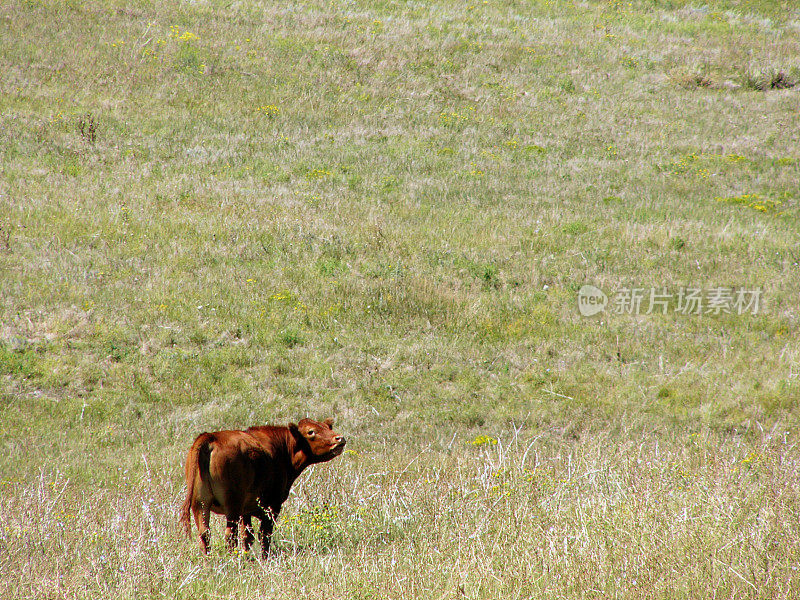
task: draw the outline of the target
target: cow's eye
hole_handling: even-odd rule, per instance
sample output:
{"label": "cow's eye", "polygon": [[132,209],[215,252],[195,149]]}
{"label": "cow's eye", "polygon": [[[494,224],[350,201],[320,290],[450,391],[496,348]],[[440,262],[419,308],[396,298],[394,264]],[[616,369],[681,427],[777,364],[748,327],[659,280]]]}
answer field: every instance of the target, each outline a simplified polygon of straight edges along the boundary
{"label": "cow's eye", "polygon": [[307,434],[309,437],[313,437],[314,436],[316,432],[313,430],[308,430]]}

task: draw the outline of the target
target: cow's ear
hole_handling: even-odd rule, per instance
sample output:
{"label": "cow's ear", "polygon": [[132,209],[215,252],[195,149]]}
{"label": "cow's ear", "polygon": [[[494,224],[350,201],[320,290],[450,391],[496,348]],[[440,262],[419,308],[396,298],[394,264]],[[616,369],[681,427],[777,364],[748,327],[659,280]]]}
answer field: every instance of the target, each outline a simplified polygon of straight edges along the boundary
{"label": "cow's ear", "polygon": [[327,418],[322,422],[330,428],[332,428],[334,423],[334,419],[332,418]]}
{"label": "cow's ear", "polygon": [[288,424],[288,427],[291,433],[295,435],[300,435],[300,432],[298,426],[294,423],[292,422]]}

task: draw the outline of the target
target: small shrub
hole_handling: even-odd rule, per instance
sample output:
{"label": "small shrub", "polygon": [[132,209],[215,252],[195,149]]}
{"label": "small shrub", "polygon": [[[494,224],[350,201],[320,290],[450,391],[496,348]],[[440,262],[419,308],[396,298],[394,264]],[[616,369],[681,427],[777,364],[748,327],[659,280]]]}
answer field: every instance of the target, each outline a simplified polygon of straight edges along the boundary
{"label": "small shrub", "polygon": [[317,264],[317,267],[320,273],[324,276],[333,276],[342,269],[342,262],[340,259],[333,257],[329,257],[320,259]]}
{"label": "small shrub", "polygon": [[278,335],[278,342],[280,343],[288,348],[293,348],[304,343],[304,340],[301,335],[300,332],[292,328],[281,331]]}
{"label": "small shrub", "polygon": [[685,89],[708,88],[714,87],[715,83],[711,76],[707,73],[700,71],[674,70],[670,73],[670,78],[679,86]]}
{"label": "small shrub", "polygon": [[198,346],[202,346],[208,341],[208,337],[204,331],[200,329],[196,329],[196,330],[189,334],[189,341]]}
{"label": "small shrub", "polygon": [[587,232],[589,228],[587,224],[581,221],[576,221],[565,225],[562,229],[562,231],[567,234],[574,235],[579,235]]}
{"label": "small shrub", "polygon": [[6,253],[12,253],[11,240],[12,230],[12,226],[8,225],[0,226],[0,244]]}
{"label": "small shrub", "polygon": [[77,123],[77,130],[83,141],[89,144],[94,145],[97,140],[97,135],[99,124],[97,119],[90,113],[85,114],[80,116]]}
{"label": "small shrub", "polygon": [[796,86],[798,82],[798,77],[789,74],[782,70],[767,69],[765,70],[753,71],[747,70],[742,75],[742,83],[743,87],[753,90],[762,91],[788,89]]}
{"label": "small shrub", "polygon": [[685,240],[679,237],[670,238],[669,243],[670,248],[676,250],[680,250],[684,248],[686,244]]}
{"label": "small shrub", "polygon": [[201,71],[202,62],[197,50],[191,46],[183,45],[178,51],[175,56],[175,66],[177,70],[186,73],[196,73]]}
{"label": "small shrub", "polygon": [[576,92],[576,86],[573,80],[569,76],[565,76],[560,79],[558,83],[558,87],[563,91],[570,94]]}

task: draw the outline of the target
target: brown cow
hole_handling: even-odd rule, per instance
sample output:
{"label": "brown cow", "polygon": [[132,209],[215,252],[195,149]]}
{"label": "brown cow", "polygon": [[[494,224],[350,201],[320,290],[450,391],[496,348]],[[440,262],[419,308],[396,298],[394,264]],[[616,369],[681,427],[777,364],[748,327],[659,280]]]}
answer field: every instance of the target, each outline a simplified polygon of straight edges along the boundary
{"label": "brown cow", "polygon": [[344,437],[332,431],[333,419],[320,422],[305,418],[297,424],[291,423],[287,427],[271,426],[255,426],[242,431],[222,431],[200,434],[191,446],[185,463],[187,491],[180,518],[188,534],[191,534],[190,511],[194,514],[202,552],[208,553],[210,534],[209,529],[210,511],[224,515],[226,519],[225,539],[231,549],[237,545],[240,521],[244,529],[243,549],[248,550],[254,539],[251,519],[256,516],[261,522],[260,534],[263,556],[267,556],[273,527],[291,486],[303,470],[312,464],[329,461],[342,453],[346,442]]}

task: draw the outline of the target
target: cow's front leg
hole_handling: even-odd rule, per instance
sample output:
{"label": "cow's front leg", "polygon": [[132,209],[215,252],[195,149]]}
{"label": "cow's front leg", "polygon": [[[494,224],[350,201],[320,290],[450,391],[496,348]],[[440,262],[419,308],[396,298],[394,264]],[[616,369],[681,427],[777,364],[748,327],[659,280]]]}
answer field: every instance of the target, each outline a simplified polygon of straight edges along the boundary
{"label": "cow's front leg", "polygon": [[268,557],[271,540],[271,538],[276,520],[280,511],[280,507],[273,507],[266,510],[264,515],[260,517],[261,523],[261,527],[259,533],[260,540],[262,545],[262,558],[266,559]]}
{"label": "cow's front leg", "polygon": [[241,522],[241,526],[243,533],[243,548],[245,552],[249,551],[252,544],[255,539],[252,522],[250,515],[242,517]]}

